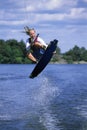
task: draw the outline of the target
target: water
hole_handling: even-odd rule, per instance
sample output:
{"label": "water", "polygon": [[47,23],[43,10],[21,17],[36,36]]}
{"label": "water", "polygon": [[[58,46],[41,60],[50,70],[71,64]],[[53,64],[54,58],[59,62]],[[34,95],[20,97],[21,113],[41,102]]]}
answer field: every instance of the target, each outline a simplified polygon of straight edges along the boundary
{"label": "water", "polygon": [[34,79],[29,79],[28,76],[34,67],[34,65],[0,65],[0,130],[87,130],[87,65],[48,65],[45,69],[39,76]]}

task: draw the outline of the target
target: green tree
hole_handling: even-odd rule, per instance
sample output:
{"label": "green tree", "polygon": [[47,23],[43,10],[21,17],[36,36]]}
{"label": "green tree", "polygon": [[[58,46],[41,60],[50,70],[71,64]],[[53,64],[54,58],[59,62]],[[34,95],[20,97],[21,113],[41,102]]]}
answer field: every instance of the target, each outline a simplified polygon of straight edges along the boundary
{"label": "green tree", "polygon": [[80,61],[81,59],[81,52],[79,47],[77,46],[76,46],[71,50],[73,51],[72,55],[73,59],[73,61]]}

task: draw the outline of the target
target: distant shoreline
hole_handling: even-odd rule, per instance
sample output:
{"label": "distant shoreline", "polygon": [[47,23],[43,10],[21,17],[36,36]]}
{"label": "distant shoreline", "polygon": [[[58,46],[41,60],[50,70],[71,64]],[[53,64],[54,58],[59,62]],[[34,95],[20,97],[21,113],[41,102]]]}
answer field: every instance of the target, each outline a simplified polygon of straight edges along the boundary
{"label": "distant shoreline", "polygon": [[52,64],[87,64],[87,62],[83,61],[76,61],[72,63],[68,63],[65,61],[61,61],[57,62],[49,62]]}
{"label": "distant shoreline", "polygon": [[[87,64],[87,62],[83,61],[75,61],[71,63],[66,62],[68,61],[63,60],[62,61],[50,62],[48,63],[53,64]],[[21,64],[19,65],[24,64],[34,64],[32,63],[12,63],[15,65],[16,64]],[[10,65],[8,64],[13,64],[11,63],[0,63],[1,65],[5,64]]]}

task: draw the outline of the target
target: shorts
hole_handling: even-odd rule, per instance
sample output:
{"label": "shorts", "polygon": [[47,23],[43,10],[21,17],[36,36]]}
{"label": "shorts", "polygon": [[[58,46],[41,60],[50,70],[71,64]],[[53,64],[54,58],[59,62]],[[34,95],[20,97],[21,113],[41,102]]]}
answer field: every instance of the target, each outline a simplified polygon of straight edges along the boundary
{"label": "shorts", "polygon": [[30,49],[31,50],[26,50],[26,54],[27,56],[30,52],[37,60],[38,61],[39,61],[43,55],[44,54],[41,54],[39,50],[35,51],[37,50],[34,51]]}

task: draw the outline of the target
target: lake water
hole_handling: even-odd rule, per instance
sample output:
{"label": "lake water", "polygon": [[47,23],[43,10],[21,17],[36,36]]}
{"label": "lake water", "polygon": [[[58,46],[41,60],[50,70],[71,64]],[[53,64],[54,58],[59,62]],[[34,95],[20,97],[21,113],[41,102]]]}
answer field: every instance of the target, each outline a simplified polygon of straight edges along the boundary
{"label": "lake water", "polygon": [[29,74],[33,70],[34,66],[35,65],[0,65],[0,130],[87,130],[87,65],[60,65],[54,64],[50,65],[50,63],[39,76],[33,79],[28,78]]}

